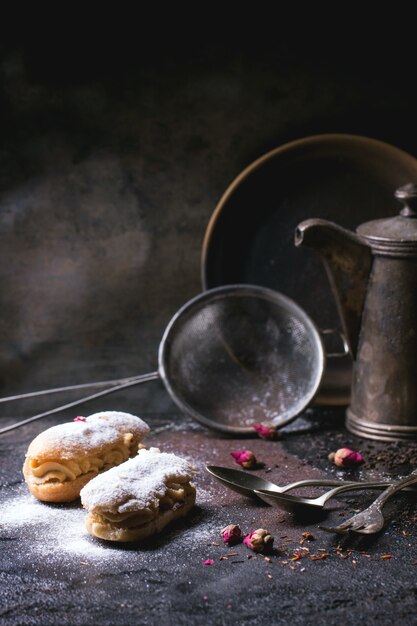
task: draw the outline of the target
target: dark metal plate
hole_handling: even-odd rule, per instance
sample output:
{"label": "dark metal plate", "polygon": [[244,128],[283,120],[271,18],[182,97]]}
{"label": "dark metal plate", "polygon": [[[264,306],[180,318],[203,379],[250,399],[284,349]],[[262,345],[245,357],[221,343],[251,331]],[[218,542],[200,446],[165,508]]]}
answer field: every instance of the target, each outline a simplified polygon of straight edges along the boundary
{"label": "dark metal plate", "polygon": [[[302,306],[320,328],[340,328],[340,323],[328,280],[320,261],[313,251],[294,248],[294,230],[299,222],[310,217],[329,219],[351,230],[366,220],[397,214],[398,204],[393,195],[396,187],[417,180],[417,160],[409,154],[391,145],[361,136],[330,134],[310,137],[286,144],[264,155],[244,170],[227,189],[216,208],[207,227],[202,254],[202,281],[204,289],[232,283],[256,284],[275,289],[289,296]],[[349,400],[351,373],[351,363],[349,357],[328,360],[327,370],[317,401],[326,404],[347,404]]]}

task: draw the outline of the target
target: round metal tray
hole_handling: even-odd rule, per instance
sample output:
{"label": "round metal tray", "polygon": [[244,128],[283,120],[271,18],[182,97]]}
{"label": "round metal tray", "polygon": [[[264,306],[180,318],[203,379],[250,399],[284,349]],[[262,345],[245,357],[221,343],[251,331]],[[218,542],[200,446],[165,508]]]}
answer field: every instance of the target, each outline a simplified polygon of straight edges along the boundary
{"label": "round metal tray", "polygon": [[[294,245],[294,230],[299,222],[310,217],[318,217],[334,221],[347,228],[353,229],[364,221],[396,214],[399,205],[393,195],[396,188],[408,182],[417,182],[417,160],[409,154],[384,142],[360,136],[336,134],[309,137],[286,144],[266,154],[247,167],[230,185],[218,203],[208,225],[203,244],[201,269],[203,287],[207,289],[227,284],[244,283],[265,286],[282,292],[297,302],[312,318],[319,328],[340,328],[340,322],[327,277],[320,261],[313,251],[306,249],[296,249]],[[350,402],[351,362],[349,357],[328,360],[326,373],[316,400],[319,404],[342,405]]]}

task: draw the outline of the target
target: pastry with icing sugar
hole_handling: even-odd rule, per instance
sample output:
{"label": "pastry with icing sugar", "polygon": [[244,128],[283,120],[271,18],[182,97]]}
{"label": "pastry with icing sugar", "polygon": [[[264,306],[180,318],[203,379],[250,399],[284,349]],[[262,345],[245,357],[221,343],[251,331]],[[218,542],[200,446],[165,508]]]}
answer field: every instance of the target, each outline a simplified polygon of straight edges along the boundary
{"label": "pastry with icing sugar", "polygon": [[191,482],[196,470],[188,461],[171,453],[161,453],[158,448],[140,449],[137,456],[93,479],[80,493],[83,506],[88,510],[86,526],[91,535],[105,540],[122,542],[139,541],[158,533],[170,522],[187,514],[195,504],[196,490]]}
{"label": "pastry with icing sugar", "polygon": [[128,413],[113,411],[106,411],[85,417],[77,417],[74,421],[49,428],[38,435],[31,443],[28,449],[23,469],[24,476],[31,493],[40,500],[48,502],[69,502],[78,498],[81,490],[91,479],[136,455],[137,451],[150,429],[142,419]]}

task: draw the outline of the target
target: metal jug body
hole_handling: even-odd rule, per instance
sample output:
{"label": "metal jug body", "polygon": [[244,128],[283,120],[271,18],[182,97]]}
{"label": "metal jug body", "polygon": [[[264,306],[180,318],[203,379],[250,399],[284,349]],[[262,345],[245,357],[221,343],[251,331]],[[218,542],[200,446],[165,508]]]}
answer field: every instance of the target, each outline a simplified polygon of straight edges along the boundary
{"label": "metal jug body", "polygon": [[390,440],[417,438],[417,382],[416,378],[417,364],[417,257],[408,259],[378,256],[374,258],[364,305],[357,355],[353,366],[351,403],[347,411],[346,427],[356,434],[373,439]]}

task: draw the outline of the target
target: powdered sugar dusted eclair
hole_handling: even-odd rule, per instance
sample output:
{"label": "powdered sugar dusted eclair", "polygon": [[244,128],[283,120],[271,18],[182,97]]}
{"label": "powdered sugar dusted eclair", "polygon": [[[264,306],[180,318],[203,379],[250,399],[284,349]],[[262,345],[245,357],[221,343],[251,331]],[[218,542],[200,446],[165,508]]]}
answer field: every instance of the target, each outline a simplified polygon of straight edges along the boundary
{"label": "powdered sugar dusted eclair", "polygon": [[111,541],[125,542],[142,540],[160,531],[172,520],[185,516],[195,504],[196,491],[194,486],[190,483],[196,470],[188,461],[170,453],[161,453],[156,447],[148,450],[143,449],[139,451],[138,455],[120,466],[112,469],[104,475],[95,477],[81,492],[81,500],[84,507],[89,511],[86,521],[87,530],[94,536]]}
{"label": "powdered sugar dusted eclair", "polygon": [[138,417],[124,412],[108,411],[94,414],[85,418],[79,417],[73,421],[52,427],[39,434],[31,443],[28,449],[23,469],[25,479],[32,494],[42,501],[55,502],[66,502],[74,500],[79,497],[80,491],[88,482],[98,474],[122,463],[137,453],[140,444],[150,430],[147,424]]}

